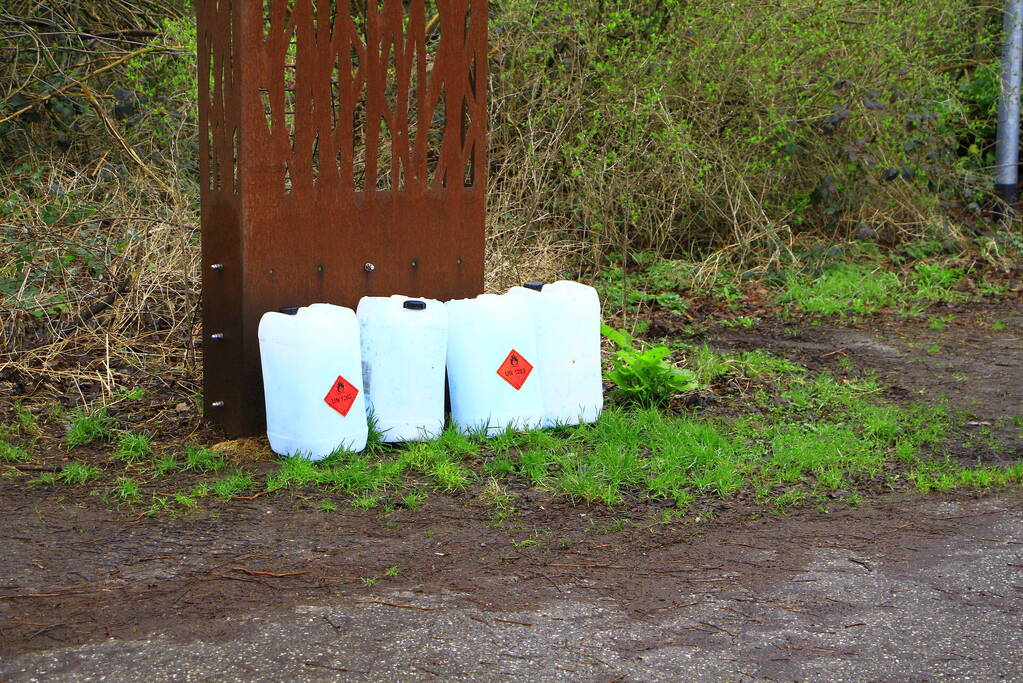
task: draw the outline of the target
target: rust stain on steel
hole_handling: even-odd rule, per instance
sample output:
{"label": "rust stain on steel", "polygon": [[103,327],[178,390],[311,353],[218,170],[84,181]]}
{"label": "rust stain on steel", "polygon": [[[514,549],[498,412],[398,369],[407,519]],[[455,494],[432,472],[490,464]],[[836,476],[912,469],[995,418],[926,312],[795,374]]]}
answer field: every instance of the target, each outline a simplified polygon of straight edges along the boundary
{"label": "rust stain on steel", "polygon": [[443,299],[476,295],[482,291],[486,173],[487,0],[198,0],[200,163],[202,214],[204,394],[206,414],[234,435],[261,431],[264,418],[256,327],[263,312],[325,301],[353,307],[361,296],[399,293]]}

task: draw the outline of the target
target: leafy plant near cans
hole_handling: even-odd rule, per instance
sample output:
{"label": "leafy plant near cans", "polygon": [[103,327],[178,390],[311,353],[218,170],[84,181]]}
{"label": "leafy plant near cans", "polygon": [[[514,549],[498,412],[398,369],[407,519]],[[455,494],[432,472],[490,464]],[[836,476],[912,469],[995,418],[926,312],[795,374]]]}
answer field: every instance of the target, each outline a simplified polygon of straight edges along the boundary
{"label": "leafy plant near cans", "polygon": [[635,347],[633,337],[626,332],[602,325],[603,335],[619,346],[613,358],[613,368],[606,376],[614,383],[625,400],[647,406],[664,405],[674,394],[695,389],[700,386],[693,371],[672,366],[665,359],[670,353],[669,348],[661,346],[639,349]]}

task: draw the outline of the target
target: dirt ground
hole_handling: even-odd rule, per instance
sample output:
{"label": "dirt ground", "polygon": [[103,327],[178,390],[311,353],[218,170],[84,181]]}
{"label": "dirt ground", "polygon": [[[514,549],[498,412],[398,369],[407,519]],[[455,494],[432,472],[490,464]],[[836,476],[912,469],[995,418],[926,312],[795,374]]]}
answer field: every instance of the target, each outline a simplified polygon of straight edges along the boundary
{"label": "dirt ground", "polygon": [[[850,669],[850,681],[860,675],[928,679],[932,670],[1019,678],[1023,591],[1023,498],[1015,491],[929,496],[903,492],[830,513],[805,508],[782,516],[727,501],[671,525],[653,522],[649,511],[570,506],[539,492],[522,491],[514,518],[499,527],[472,498],[435,496],[418,511],[321,513],[291,497],[246,499],[179,518],[138,516],[84,493],[35,488],[0,478],[0,507],[6,519],[0,532],[0,680],[100,675],[92,662],[101,654],[115,667],[109,644],[145,663],[144,645],[182,654],[177,666],[227,680],[228,671],[204,670],[201,656],[179,649],[189,644],[254,644],[270,625],[292,624],[291,637],[303,638],[301,627],[315,611],[351,658],[361,647],[408,678],[497,678],[534,671],[536,679],[670,680],[683,671],[712,678],[790,679],[816,675],[840,679],[843,663],[872,656],[869,636],[848,645],[793,639],[778,643],[785,631],[849,633],[869,628],[872,599],[897,633],[900,616],[877,593],[853,605],[856,586],[817,580],[824,569],[867,582],[889,577],[892,602],[931,586],[951,618],[931,624],[932,605],[906,627],[932,644],[957,622],[956,611],[999,627],[1004,636],[968,642],[942,646],[958,668],[902,668]],[[752,330],[715,328],[693,340],[736,349],[761,348],[837,374],[873,369],[893,399],[947,400],[966,415],[954,454],[965,459],[999,464],[1023,458],[1020,429],[1011,419],[1023,415],[1023,306],[1018,299],[930,311],[933,316],[953,315],[943,330],[892,316],[848,326],[763,322]],[[555,667],[536,634],[555,623],[535,616],[540,608],[584,631],[591,622],[610,632],[636,635],[593,650],[600,636]],[[461,639],[417,667],[386,656],[381,632],[419,633],[409,647],[422,648],[455,620],[465,621]],[[523,632],[504,651],[518,654],[518,664],[452,668],[460,649],[489,632],[517,628]],[[356,668],[301,653],[292,676],[279,669],[279,678],[389,677],[367,659]],[[983,566],[988,549],[998,553],[987,585],[964,591],[959,581],[975,560]],[[745,647],[739,661],[724,664],[752,632],[767,634],[764,647]],[[682,322],[667,315],[654,321],[651,332],[673,333]],[[684,648],[693,662],[715,661],[715,667],[687,669],[671,648]],[[985,427],[1003,446],[973,436]],[[798,594],[801,585],[821,585],[819,593]],[[892,572],[916,582],[899,589]],[[244,662],[229,675],[246,679]]]}

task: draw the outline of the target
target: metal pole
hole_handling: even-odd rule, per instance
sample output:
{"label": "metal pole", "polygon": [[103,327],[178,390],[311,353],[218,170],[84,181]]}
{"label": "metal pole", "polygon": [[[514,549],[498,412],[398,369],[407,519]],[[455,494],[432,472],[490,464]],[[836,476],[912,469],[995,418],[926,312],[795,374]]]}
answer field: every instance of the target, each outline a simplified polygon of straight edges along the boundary
{"label": "metal pole", "polygon": [[1001,68],[1001,94],[999,102],[997,132],[995,193],[1010,207],[1014,207],[1017,201],[1020,125],[1020,90],[1023,73],[1023,0],[1007,0],[1004,19],[1004,38]]}

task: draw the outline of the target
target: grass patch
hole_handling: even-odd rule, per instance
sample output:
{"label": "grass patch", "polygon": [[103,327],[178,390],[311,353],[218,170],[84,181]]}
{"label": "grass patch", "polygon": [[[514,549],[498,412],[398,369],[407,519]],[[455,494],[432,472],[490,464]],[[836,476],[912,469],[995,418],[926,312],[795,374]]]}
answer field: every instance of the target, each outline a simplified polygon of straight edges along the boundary
{"label": "grass patch", "polygon": [[[879,261],[868,264],[852,263],[839,263],[828,267],[818,276],[810,277],[798,270],[789,271],[784,278],[784,286],[776,298],[777,302],[810,314],[856,318],[873,314],[883,309],[892,309],[910,315],[920,315],[927,306],[936,303],[947,303],[967,300],[969,296],[956,288],[965,276],[964,268],[949,267],[939,263],[917,263],[904,278]],[[942,329],[949,319],[930,318],[930,323],[937,329]]]}
{"label": "grass patch", "polygon": [[71,462],[63,467],[58,476],[60,481],[66,484],[84,484],[98,479],[101,473],[99,469],[91,465],[77,462]]}
{"label": "grass patch", "polygon": [[946,492],[957,489],[978,489],[1023,484],[1023,461],[1000,468],[992,467],[965,467],[950,461],[920,463],[908,473],[907,477],[919,491],[926,493],[931,491]]}
{"label": "grass patch", "polygon": [[825,315],[848,315],[861,316],[874,313],[884,308],[893,307],[905,297],[905,290],[899,276],[878,266],[844,263],[830,268],[816,278],[809,278],[795,270],[786,275],[784,289],[777,298],[778,302],[793,306],[806,313]]}
{"label": "grass patch", "polygon": [[[776,510],[843,499],[854,505],[869,482],[890,482],[933,461],[949,434],[952,419],[944,408],[924,405],[904,407],[881,399],[882,387],[873,377],[836,378],[762,351],[725,354],[703,347],[681,347],[694,374],[708,384],[721,382],[724,377],[744,379],[751,387],[742,398],[743,413],[730,410],[715,418],[691,413],[674,414],[653,408],[609,407],[596,424],[523,433],[510,430],[489,438],[446,430],[438,440],[370,454],[338,453],[319,463],[288,457],[266,479],[266,489],[322,487],[348,494],[353,508],[368,510],[384,505],[419,508],[430,490],[454,495],[476,486],[476,501],[490,509],[495,522],[502,522],[515,512],[513,491],[525,484],[582,504],[615,506],[645,501],[670,503],[666,521],[683,514],[699,501],[731,498],[743,493]],[[993,483],[1013,481],[1010,473],[991,479]],[[914,481],[925,482],[926,466]],[[970,481],[986,481],[979,474]]]}
{"label": "grass patch", "polygon": [[723,327],[729,328],[750,329],[754,328],[760,321],[760,319],[756,317],[744,316],[737,316],[739,317],[722,320],[720,324]]}
{"label": "grass patch", "polygon": [[922,263],[916,265],[909,278],[912,289],[912,298],[928,302],[952,302],[965,300],[969,297],[965,293],[957,291],[953,288],[965,277],[965,270],[957,267],[949,267],[936,263]]}
{"label": "grass patch", "polygon": [[352,499],[351,504],[353,508],[360,510],[369,510],[378,506],[380,502],[380,497],[375,495],[364,495],[362,496],[358,496]]}
{"label": "grass patch", "polygon": [[152,472],[155,477],[162,477],[179,468],[179,465],[175,454],[166,454],[155,459],[152,464],[151,468]]}
{"label": "grass patch", "polygon": [[401,503],[403,507],[413,510],[422,506],[426,499],[427,495],[425,492],[419,491],[415,491],[404,495],[401,499]]}
{"label": "grass patch", "polygon": [[[954,420],[942,406],[893,404],[882,397],[882,385],[873,377],[857,375],[850,367],[841,379],[759,350],[724,354],[707,346],[674,345],[672,359],[706,387],[742,387],[741,393],[718,392],[716,403],[702,413],[665,411],[654,407],[610,405],[595,424],[519,433],[509,429],[490,438],[449,428],[435,441],[393,446],[378,445],[370,452],[339,451],[317,463],[298,457],[284,458],[258,483],[245,471],[222,472],[226,464],[219,453],[198,445],[155,459],[147,470],[156,478],[175,471],[222,474],[162,502],[160,510],[193,509],[207,495],[229,500],[252,490],[275,491],[289,489],[312,494],[316,510],[335,512],[342,496],[354,510],[420,508],[431,493],[472,496],[499,525],[515,514],[519,491],[529,486],[579,504],[655,506],[650,516],[667,523],[694,510],[703,518],[712,502],[741,497],[777,511],[810,504],[825,508],[837,500],[853,505],[880,485],[932,491],[1018,484],[1023,464],[1002,468],[963,467],[945,458],[942,449]],[[131,464],[151,455],[148,435],[123,432],[118,434],[116,459]],[[76,461],[44,483],[84,484],[101,476],[98,468]],[[109,495],[115,500],[134,503],[142,499],[137,480],[121,476]],[[18,452],[6,459],[25,457]]]}
{"label": "grass patch", "polygon": [[65,442],[69,448],[90,444],[98,440],[109,438],[111,419],[108,414],[106,407],[97,407],[88,409],[78,409],[71,415],[65,438]]}
{"label": "grass patch", "polygon": [[193,445],[186,449],[183,469],[190,471],[207,472],[216,472],[223,468],[225,463],[222,455],[206,447]]}
{"label": "grass patch", "polygon": [[15,422],[8,424],[0,425],[0,440],[7,440],[20,435],[34,440],[40,436],[42,432],[38,425],[36,417],[18,400],[13,406],[15,417]]}
{"label": "grass patch", "polygon": [[411,444],[399,455],[400,469],[423,475],[430,481],[435,488],[448,492],[464,489],[474,477],[474,473],[459,462],[464,459],[471,453],[475,453],[475,448],[468,436],[459,433],[453,426],[445,430],[437,441]]}
{"label": "grass patch", "polygon": [[33,482],[41,486],[53,486],[57,484],[58,480],[58,474],[54,472],[43,472],[35,482]]}
{"label": "grass patch", "polygon": [[114,459],[127,463],[133,463],[141,461],[150,455],[152,451],[151,440],[151,435],[144,433],[122,432],[117,435],[117,449],[113,455]]}
{"label": "grass patch", "polygon": [[174,494],[173,499],[176,504],[181,507],[189,510],[197,508],[198,504],[197,500],[195,496],[179,492]]}
{"label": "grass patch", "polygon": [[222,499],[228,500],[250,489],[253,485],[253,481],[250,475],[241,471],[236,471],[220,478],[214,481],[211,486],[211,491]]}
{"label": "grass patch", "polygon": [[0,462],[11,463],[17,463],[26,462],[30,457],[28,450],[24,447],[0,439]]}
{"label": "grass patch", "polygon": [[141,498],[140,486],[138,482],[131,478],[120,478],[115,486],[110,493],[111,497],[121,502],[130,503],[136,502]]}

